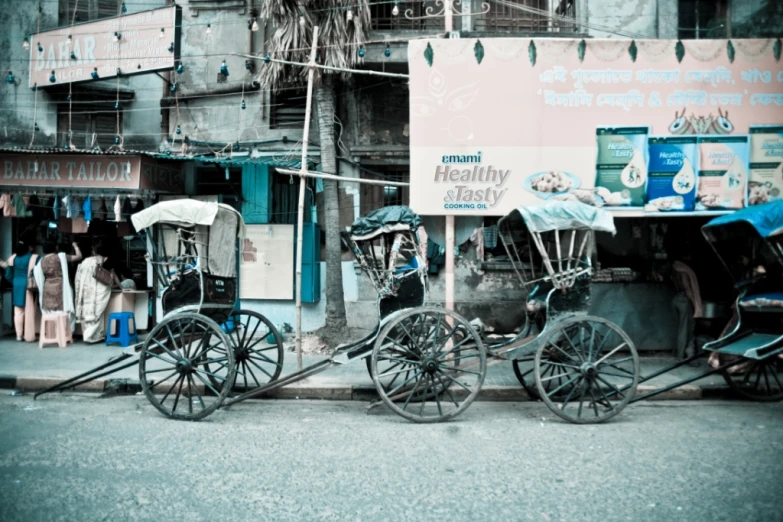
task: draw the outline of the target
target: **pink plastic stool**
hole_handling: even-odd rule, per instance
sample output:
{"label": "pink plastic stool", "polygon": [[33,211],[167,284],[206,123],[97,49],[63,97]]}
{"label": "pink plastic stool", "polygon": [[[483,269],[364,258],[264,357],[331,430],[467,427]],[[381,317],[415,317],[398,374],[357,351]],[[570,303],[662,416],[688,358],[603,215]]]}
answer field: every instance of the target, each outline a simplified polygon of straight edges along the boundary
{"label": "pink plastic stool", "polygon": [[[64,313],[44,314],[41,319],[39,348],[43,349],[44,345],[49,344],[56,344],[61,348],[65,348],[68,343],[73,343],[73,339],[68,314]],[[54,336],[49,337],[47,330],[48,325],[54,328]]]}

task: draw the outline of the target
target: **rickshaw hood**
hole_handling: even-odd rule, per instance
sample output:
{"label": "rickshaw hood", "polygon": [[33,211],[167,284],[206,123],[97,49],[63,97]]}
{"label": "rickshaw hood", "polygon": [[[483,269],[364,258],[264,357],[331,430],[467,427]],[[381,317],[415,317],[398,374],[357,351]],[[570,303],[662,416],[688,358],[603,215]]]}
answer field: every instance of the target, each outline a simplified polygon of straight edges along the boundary
{"label": "rickshaw hood", "polygon": [[558,230],[590,230],[610,233],[615,236],[616,232],[612,214],[608,211],[579,202],[571,201],[558,202],[552,201],[543,205],[518,207],[515,211],[519,213],[530,231],[540,233]]}

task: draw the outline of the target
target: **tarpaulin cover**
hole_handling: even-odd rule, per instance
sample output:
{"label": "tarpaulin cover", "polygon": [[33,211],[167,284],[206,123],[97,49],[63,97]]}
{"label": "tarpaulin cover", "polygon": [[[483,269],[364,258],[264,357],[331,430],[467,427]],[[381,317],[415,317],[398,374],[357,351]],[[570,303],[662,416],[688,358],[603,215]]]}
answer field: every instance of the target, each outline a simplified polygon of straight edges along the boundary
{"label": "tarpaulin cover", "polygon": [[179,199],[158,203],[131,216],[134,227],[140,231],[158,223],[165,223],[173,225],[190,226],[200,225],[211,226],[215,220],[219,210],[237,214],[239,226],[238,235],[244,236],[244,223],[240,216],[232,207],[223,204],[186,199]]}
{"label": "tarpaulin cover", "polygon": [[616,233],[613,217],[610,212],[577,201],[551,201],[546,204],[535,206],[521,206],[516,209],[524,221],[530,231],[539,233],[557,230],[589,230]]}
{"label": "tarpaulin cover", "polygon": [[769,203],[748,207],[726,215],[715,218],[705,225],[703,229],[706,229],[739,223],[746,223],[752,226],[763,239],[783,232],[783,199]]}
{"label": "tarpaulin cover", "polygon": [[374,211],[355,220],[350,229],[350,233],[355,238],[373,236],[389,232],[405,230],[416,231],[421,224],[421,218],[409,208],[405,206],[388,206]]}

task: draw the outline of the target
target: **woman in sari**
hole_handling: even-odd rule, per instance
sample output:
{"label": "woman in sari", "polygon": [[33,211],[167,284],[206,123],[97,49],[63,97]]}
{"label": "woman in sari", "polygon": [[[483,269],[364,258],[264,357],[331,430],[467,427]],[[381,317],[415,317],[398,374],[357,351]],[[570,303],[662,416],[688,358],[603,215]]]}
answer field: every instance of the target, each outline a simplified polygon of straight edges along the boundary
{"label": "woman in sari", "polygon": [[44,255],[33,271],[40,294],[40,304],[42,313],[46,314],[63,312],[69,315],[72,332],[75,326],[75,319],[73,295],[69,277],[68,263],[78,262],[83,258],[78,245],[74,241],[73,246],[75,254],[69,255],[59,250],[54,242],[46,242],[43,246]]}
{"label": "woman in sari", "polygon": [[[95,245],[92,251],[92,256],[85,259],[78,267],[75,278],[75,303],[76,319],[81,322],[83,340],[88,343],[96,343],[105,340],[105,321],[103,315],[108,305],[111,295],[112,285],[103,284],[94,277],[96,267],[101,266],[107,267],[103,264],[107,261],[109,250],[103,245]],[[113,285],[119,285],[115,275]]]}

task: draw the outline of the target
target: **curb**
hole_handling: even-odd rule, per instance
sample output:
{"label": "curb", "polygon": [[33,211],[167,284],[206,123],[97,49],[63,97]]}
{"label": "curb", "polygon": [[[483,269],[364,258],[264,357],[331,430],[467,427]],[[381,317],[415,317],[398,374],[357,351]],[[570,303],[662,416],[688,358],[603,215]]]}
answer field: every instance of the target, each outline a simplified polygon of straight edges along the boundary
{"label": "curb", "polygon": [[[255,399],[369,401],[377,399],[378,395],[373,385],[347,385],[336,383],[309,383],[305,382],[290,385],[259,396]],[[715,399],[722,399],[728,397],[730,391],[728,386],[712,385],[685,385],[648,399],[650,401],[673,401]],[[73,391],[108,393],[119,395],[133,395],[143,392],[139,381],[128,379],[98,379],[75,387]],[[10,389],[28,392],[35,392],[48,388],[66,380],[58,377],[19,377],[0,374],[0,389]],[[533,400],[521,386],[496,386],[482,386],[476,400],[491,402],[523,402]],[[659,389],[659,387],[644,384],[638,386],[637,391],[639,395]]]}

